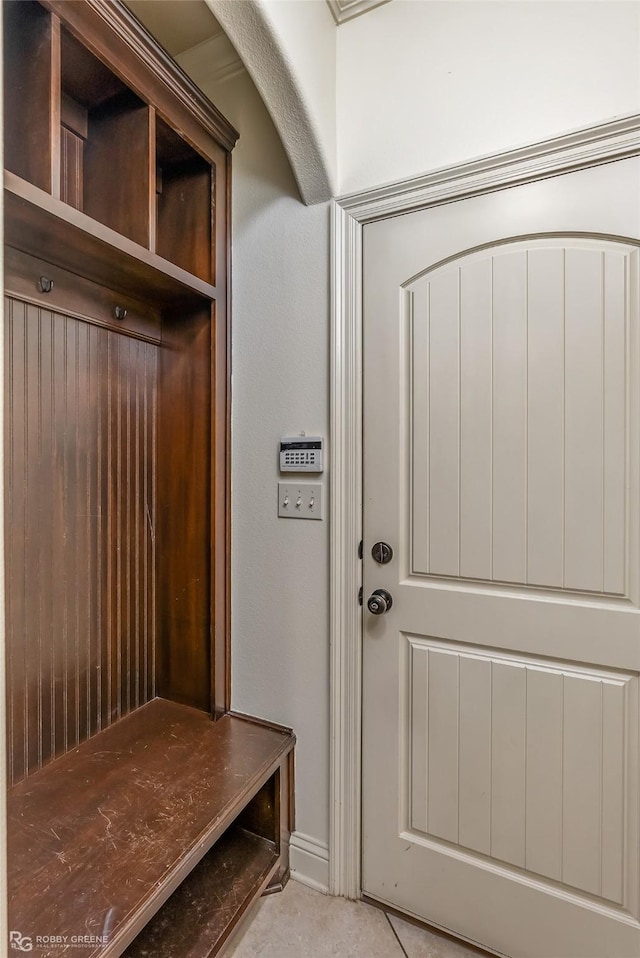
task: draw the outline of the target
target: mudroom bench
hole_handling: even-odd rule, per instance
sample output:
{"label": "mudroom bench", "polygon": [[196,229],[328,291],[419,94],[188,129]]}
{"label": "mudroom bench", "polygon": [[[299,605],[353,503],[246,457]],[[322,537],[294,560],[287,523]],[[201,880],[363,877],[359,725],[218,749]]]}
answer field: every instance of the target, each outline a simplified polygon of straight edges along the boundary
{"label": "mudroom bench", "polygon": [[214,723],[204,712],[157,698],[14,787],[8,797],[10,928],[30,939],[37,956],[81,954],[91,958],[118,956],[160,958],[205,958],[218,952],[253,901],[270,885],[275,888],[288,876],[288,845],[292,813],[292,734],[230,713]]}
{"label": "mudroom bench", "polygon": [[4,0],[5,269],[4,346],[4,508],[6,557],[8,853],[10,943],[0,943],[0,954],[30,950],[38,958],[69,955],[105,958],[206,958],[220,951],[257,896],[287,881],[289,834],[293,826],[293,733],[232,711],[230,621],[230,328],[229,309],[231,156],[238,133],[119,0]]}

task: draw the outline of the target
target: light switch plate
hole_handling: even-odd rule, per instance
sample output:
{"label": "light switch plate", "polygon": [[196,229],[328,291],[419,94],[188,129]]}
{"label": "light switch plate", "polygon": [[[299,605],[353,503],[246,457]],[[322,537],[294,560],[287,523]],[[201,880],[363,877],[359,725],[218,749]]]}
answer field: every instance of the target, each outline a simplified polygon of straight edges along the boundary
{"label": "light switch plate", "polygon": [[301,482],[278,482],[278,516],[285,518],[310,519],[322,520],[323,516],[323,488],[322,483]]}

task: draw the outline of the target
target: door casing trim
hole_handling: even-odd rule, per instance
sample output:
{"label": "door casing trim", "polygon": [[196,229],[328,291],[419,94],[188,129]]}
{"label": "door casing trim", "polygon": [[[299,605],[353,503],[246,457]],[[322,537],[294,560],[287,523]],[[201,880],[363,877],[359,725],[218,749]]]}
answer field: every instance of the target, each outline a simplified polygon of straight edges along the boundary
{"label": "door casing trim", "polygon": [[489,155],[363,192],[347,195],[332,202],[331,304],[331,422],[330,613],[330,792],[329,893],[355,899],[361,896],[361,847],[362,611],[357,599],[363,576],[357,548],[362,537],[362,341],[363,227],[367,223],[622,159],[640,154],[640,114],[631,114],[505,152]]}

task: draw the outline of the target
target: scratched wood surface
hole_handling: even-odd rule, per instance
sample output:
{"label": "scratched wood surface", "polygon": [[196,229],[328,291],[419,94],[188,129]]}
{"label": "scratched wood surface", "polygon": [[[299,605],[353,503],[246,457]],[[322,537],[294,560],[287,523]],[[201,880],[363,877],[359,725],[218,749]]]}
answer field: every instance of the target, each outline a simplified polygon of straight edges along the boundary
{"label": "scratched wood surface", "polygon": [[154,918],[138,936],[124,954],[123,958],[208,958],[220,950],[248,906],[263,889],[277,867],[278,857],[274,843],[240,828],[232,827],[192,872]]}
{"label": "scratched wood surface", "polygon": [[12,789],[9,794],[8,827],[10,926],[31,937],[67,935],[67,943],[51,949],[39,948],[39,956],[75,954],[71,940],[74,935],[106,936],[107,942],[82,951],[86,957],[118,955],[213,845],[244,805],[277,768],[293,745],[293,735],[228,715],[215,723],[202,712],[157,698]]}

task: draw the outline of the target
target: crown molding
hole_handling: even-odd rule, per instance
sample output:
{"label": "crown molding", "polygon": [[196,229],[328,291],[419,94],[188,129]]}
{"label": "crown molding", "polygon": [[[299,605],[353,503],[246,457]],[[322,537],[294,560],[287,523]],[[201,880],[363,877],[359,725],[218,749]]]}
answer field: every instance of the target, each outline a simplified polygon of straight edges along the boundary
{"label": "crown molding", "polygon": [[357,17],[385,3],[389,2],[389,0],[326,0],[337,25]]}
{"label": "crown molding", "polygon": [[337,201],[341,207],[362,223],[488,192],[564,173],[637,154],[640,147],[640,114],[629,114],[593,126],[580,128],[559,136],[530,144],[502,153],[483,156],[463,163],[434,170],[422,175],[342,197]]}
{"label": "crown molding", "polygon": [[176,56],[176,61],[187,74],[201,87],[206,83],[219,83],[242,74],[245,70],[244,66],[235,49],[230,41],[221,29],[220,33],[206,39],[200,43]]}

